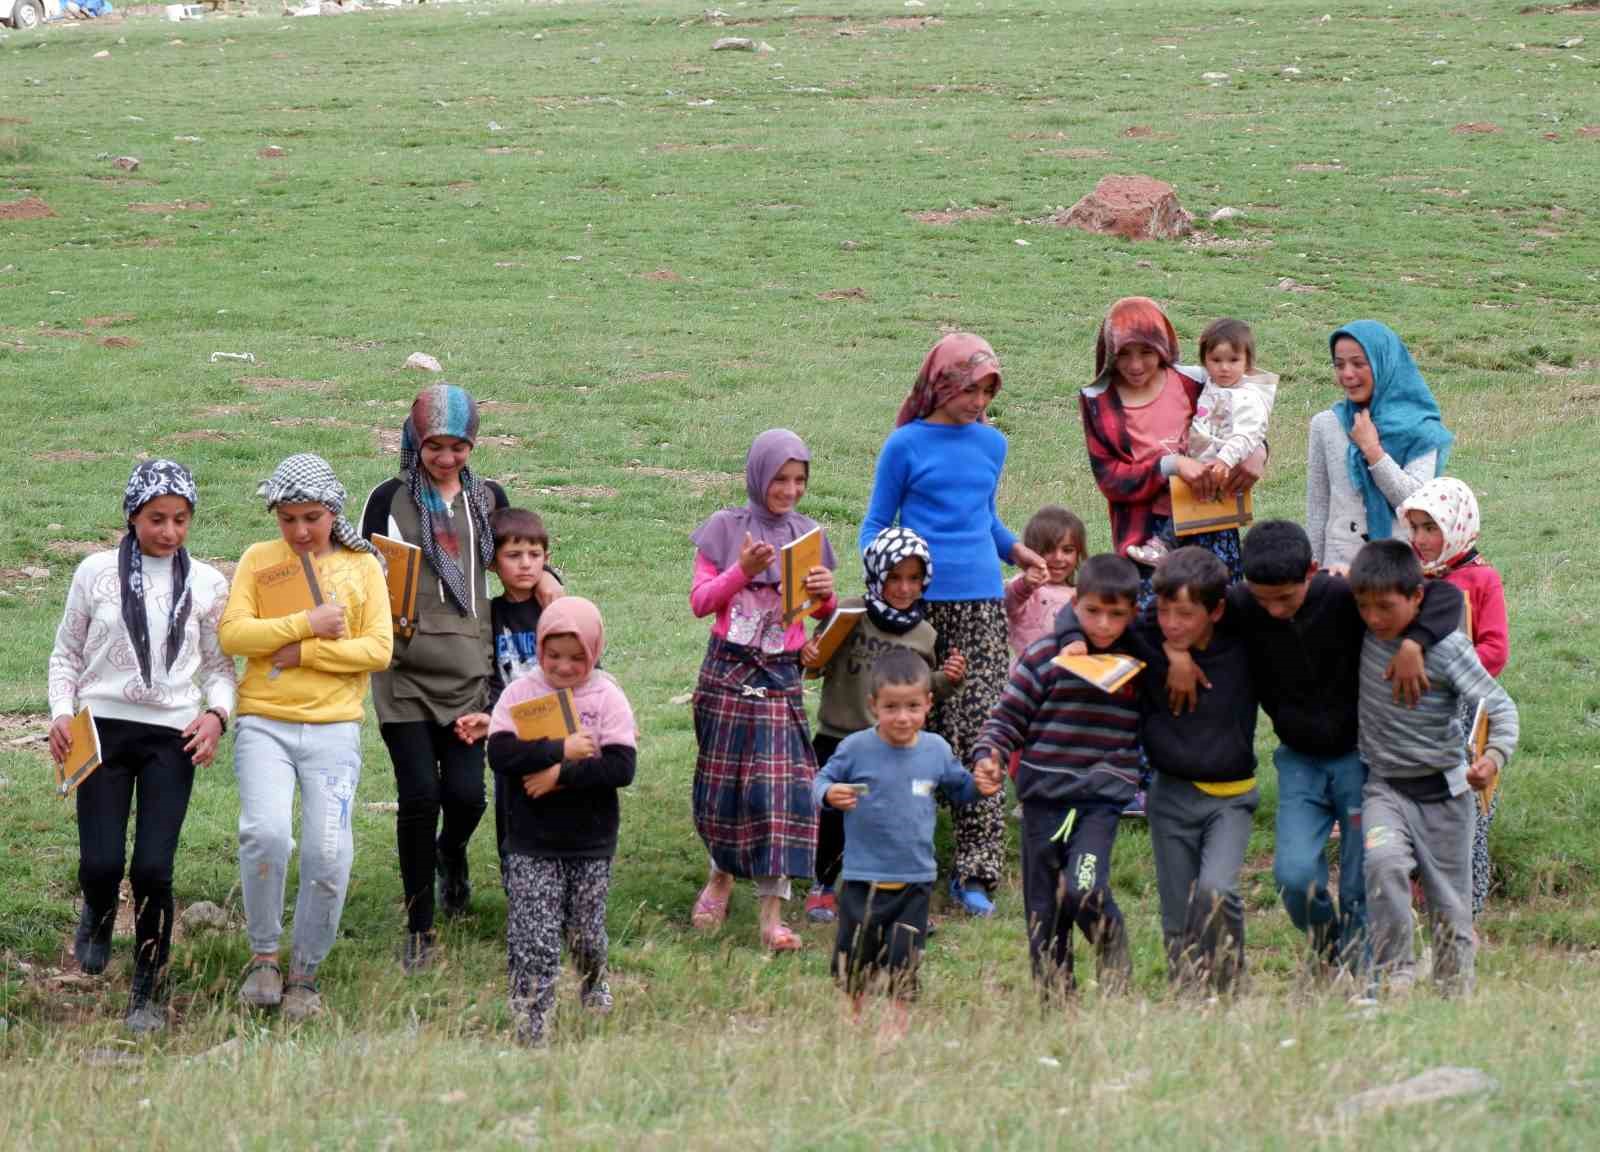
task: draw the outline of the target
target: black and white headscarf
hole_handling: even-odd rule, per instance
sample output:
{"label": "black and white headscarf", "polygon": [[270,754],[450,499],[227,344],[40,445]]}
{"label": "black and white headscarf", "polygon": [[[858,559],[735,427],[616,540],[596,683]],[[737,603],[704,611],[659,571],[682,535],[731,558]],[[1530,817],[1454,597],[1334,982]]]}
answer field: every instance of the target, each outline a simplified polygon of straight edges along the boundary
{"label": "black and white headscarf", "polygon": [[[152,686],[152,668],[142,552],[133,521],[138,512],[154,498],[171,495],[185,499],[193,512],[197,502],[197,488],[189,471],[176,462],[161,459],[139,462],[124,488],[123,507],[128,529],[120,544],[118,562],[122,619],[138,663],[140,676],[147,687]],[[184,634],[193,599],[190,583],[190,558],[185,548],[179,548],[172,558],[172,595],[164,653],[164,669],[171,670],[181,649]]]}
{"label": "black and white headscarf", "polygon": [[350,550],[374,555],[383,565],[383,557],[369,541],[365,540],[342,513],[349,496],[329,464],[316,454],[304,453],[288,457],[279,464],[270,478],[258,487],[257,494],[265,499],[269,511],[284,503],[320,503],[335,516],[331,539]]}
{"label": "black and white headscarf", "polygon": [[865,599],[868,616],[877,627],[886,632],[898,635],[910,630],[924,619],[926,602],[920,597],[910,608],[904,610],[893,608],[883,597],[884,585],[889,574],[898,564],[910,557],[919,557],[923,564],[923,590],[931,580],[933,570],[929,546],[916,532],[897,526],[882,530],[863,553],[866,585]]}

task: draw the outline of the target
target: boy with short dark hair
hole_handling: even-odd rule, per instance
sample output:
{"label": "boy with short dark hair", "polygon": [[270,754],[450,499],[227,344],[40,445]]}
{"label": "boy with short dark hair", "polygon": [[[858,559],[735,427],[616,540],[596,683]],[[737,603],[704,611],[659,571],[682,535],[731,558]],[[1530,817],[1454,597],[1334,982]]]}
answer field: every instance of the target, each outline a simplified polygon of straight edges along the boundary
{"label": "boy with short dark hair", "polygon": [[[1367,629],[1360,666],[1359,746],[1369,773],[1363,796],[1367,898],[1376,976],[1394,996],[1407,994],[1415,983],[1410,877],[1414,869],[1426,898],[1434,949],[1434,979],[1442,994],[1471,993],[1476,949],[1471,910],[1471,855],[1476,803],[1473,790],[1493,779],[1509,763],[1519,736],[1517,708],[1500,684],[1487,674],[1465,632],[1452,632],[1426,654],[1429,687],[1414,709],[1396,704],[1384,673],[1405,629],[1415,620],[1423,602],[1423,572],[1414,551],[1400,540],[1380,540],[1365,544],[1350,568],[1349,581]],[[1460,704],[1464,698],[1469,704],[1484,703],[1488,714],[1488,744],[1483,755],[1468,765]]]}
{"label": "boy with short dark hair", "polygon": [[935,793],[942,792],[952,805],[964,805],[999,792],[1003,784],[998,769],[968,774],[942,737],[922,731],[932,701],[930,669],[921,656],[907,648],[891,648],[873,662],[870,702],[877,726],[845,737],[814,779],[813,794],[816,805],[835,808],[845,813],[845,844],[834,965],[853,1013],[859,1012],[868,983],[884,980],[895,1004],[887,1029],[896,1036],[906,1024],[906,1004],[916,991],[916,974],[926,935],[930,895],[937,872],[934,853]]}
{"label": "boy with short dark hair", "polygon": [[[1022,874],[1032,972],[1047,996],[1074,991],[1073,928],[1076,923],[1096,951],[1098,981],[1103,993],[1125,992],[1132,975],[1124,920],[1109,887],[1112,851],[1122,809],[1137,789],[1139,773],[1138,735],[1140,710],[1135,683],[1109,693],[1054,663],[1065,643],[1059,621],[1054,634],[1032,643],[1021,654],[974,747],[974,771],[994,772],[1017,751],[1016,789],[1022,806]],[[1140,581],[1136,567],[1127,559],[1108,553],[1089,558],[1078,571],[1075,619],[1093,653],[1130,652],[1125,633],[1135,616]]]}

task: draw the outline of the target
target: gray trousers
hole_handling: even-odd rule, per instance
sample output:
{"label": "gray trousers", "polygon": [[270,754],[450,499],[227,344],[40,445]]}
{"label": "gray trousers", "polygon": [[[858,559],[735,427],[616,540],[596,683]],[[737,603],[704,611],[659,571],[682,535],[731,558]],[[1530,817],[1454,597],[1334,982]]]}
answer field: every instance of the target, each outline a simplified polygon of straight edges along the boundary
{"label": "gray trousers", "polygon": [[1238,882],[1259,801],[1258,787],[1231,798],[1208,795],[1190,782],[1157,771],[1148,790],[1146,808],[1154,855],[1169,979],[1184,986],[1208,982],[1219,992],[1229,990],[1244,973],[1244,910]]}
{"label": "gray trousers", "polygon": [[1414,870],[1425,895],[1434,952],[1434,978],[1442,993],[1472,991],[1476,945],[1472,923],[1471,862],[1477,800],[1471,790],[1443,801],[1419,802],[1402,793],[1376,774],[1369,775],[1363,795],[1367,905],[1375,975],[1396,991],[1407,991],[1415,981],[1411,878]]}

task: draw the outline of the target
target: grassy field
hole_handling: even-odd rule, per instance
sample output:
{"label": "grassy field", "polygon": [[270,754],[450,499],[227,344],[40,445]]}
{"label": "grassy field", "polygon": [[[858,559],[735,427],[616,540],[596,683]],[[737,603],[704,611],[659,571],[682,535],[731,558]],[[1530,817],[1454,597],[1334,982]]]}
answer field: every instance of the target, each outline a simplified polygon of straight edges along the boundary
{"label": "grassy field", "polygon": [[[1585,558],[1596,521],[1588,465],[1599,444],[1600,10],[1500,3],[1315,5],[1297,2],[734,4],[713,24],[700,1],[662,3],[475,4],[322,18],[104,22],[0,39],[0,383],[21,441],[0,478],[0,951],[0,1145],[19,1148],[852,1147],[1253,1147],[1592,1148],[1600,1128],[1600,912],[1600,576]],[[1484,920],[1478,998],[1365,1011],[1301,985],[1299,947],[1271,888],[1271,770],[1247,874],[1253,992],[1235,1006],[1199,1010],[1169,1001],[1161,978],[1148,836],[1128,829],[1113,877],[1133,927],[1139,996],[1042,1017],[1028,988],[1018,889],[1004,889],[996,923],[941,922],[911,1040],[890,1053],[836,1021],[820,930],[798,958],[759,955],[748,892],[721,937],[694,938],[685,921],[704,866],[688,811],[694,747],[687,705],[705,629],[687,613],[688,530],[714,507],[740,498],[743,449],[766,426],[797,428],[817,453],[805,509],[853,541],[877,448],[928,344],[952,326],[983,332],[1007,367],[995,415],[1012,442],[1001,508],[1013,527],[1047,500],[1082,510],[1098,550],[1109,536],[1083,453],[1075,393],[1091,374],[1094,327],[1110,300],[1133,292],[1166,301],[1188,351],[1207,320],[1232,313],[1255,324],[1263,362],[1283,375],[1261,512],[1300,515],[1306,420],[1334,400],[1326,334],[1359,315],[1388,320],[1409,343],[1460,439],[1451,467],[1480,493],[1485,551],[1506,577],[1515,651],[1504,681],[1522,708],[1524,735],[1495,830],[1497,889]],[[76,559],[115,539],[123,480],[138,453],[172,454],[195,468],[203,496],[192,551],[226,560],[275,530],[251,493],[282,455],[312,449],[332,459],[356,498],[394,471],[399,422],[421,379],[401,364],[425,350],[486,404],[477,465],[547,517],[569,582],[606,609],[610,656],[643,724],[639,780],[627,795],[610,922],[618,1013],[603,1025],[564,1015],[551,1051],[513,1051],[503,999],[503,913],[488,835],[475,839],[476,915],[444,932],[445,966],[408,981],[393,960],[402,928],[388,761],[369,724],[355,871],[341,941],[323,972],[330,1017],[296,1031],[236,1008],[243,932],[186,937],[176,945],[176,1027],[148,1047],[120,1040],[129,941],[99,982],[59,971],[75,910],[76,829],[43,785],[44,662]],[[1110,172],[1168,179],[1201,223],[1184,242],[1127,244],[1042,223]],[[177,898],[237,905],[234,788],[226,749],[198,784],[178,862]],[[1469,1101],[1356,1116],[1339,1107],[1351,1094],[1445,1064],[1483,1068],[1498,1086]],[[709,52],[724,34],[768,41],[771,53]],[[214,351],[253,353],[254,364],[207,361]]]}

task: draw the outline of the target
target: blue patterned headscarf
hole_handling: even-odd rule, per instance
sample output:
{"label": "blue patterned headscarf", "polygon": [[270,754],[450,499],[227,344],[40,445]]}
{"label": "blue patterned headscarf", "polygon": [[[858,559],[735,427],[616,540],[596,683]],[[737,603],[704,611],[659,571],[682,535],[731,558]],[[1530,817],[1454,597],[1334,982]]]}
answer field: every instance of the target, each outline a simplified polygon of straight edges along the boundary
{"label": "blue patterned headscarf", "polygon": [[[1440,409],[1404,343],[1392,329],[1376,320],[1358,320],[1335,331],[1329,338],[1330,353],[1341,336],[1355,340],[1365,352],[1373,377],[1373,392],[1366,408],[1378,432],[1384,451],[1402,466],[1430,452],[1436,452],[1435,476],[1443,474],[1454,437],[1443,424]],[[1347,448],[1347,463],[1353,485],[1363,496],[1367,517],[1367,538],[1373,540],[1390,538],[1396,514],[1372,476],[1360,449],[1352,441]],[[1332,408],[1348,437],[1359,407],[1345,397]]]}
{"label": "blue patterned headscarf", "polygon": [[[153,682],[142,551],[133,521],[139,510],[156,498],[170,495],[185,499],[192,512],[197,502],[197,488],[189,471],[173,460],[145,460],[135,466],[126,485],[123,500],[123,509],[128,529],[119,546],[118,565],[122,619],[144,683],[149,688]],[[172,591],[164,653],[164,668],[170,670],[179,653],[193,600],[190,585],[190,559],[186,549],[181,547],[172,555]]]}

